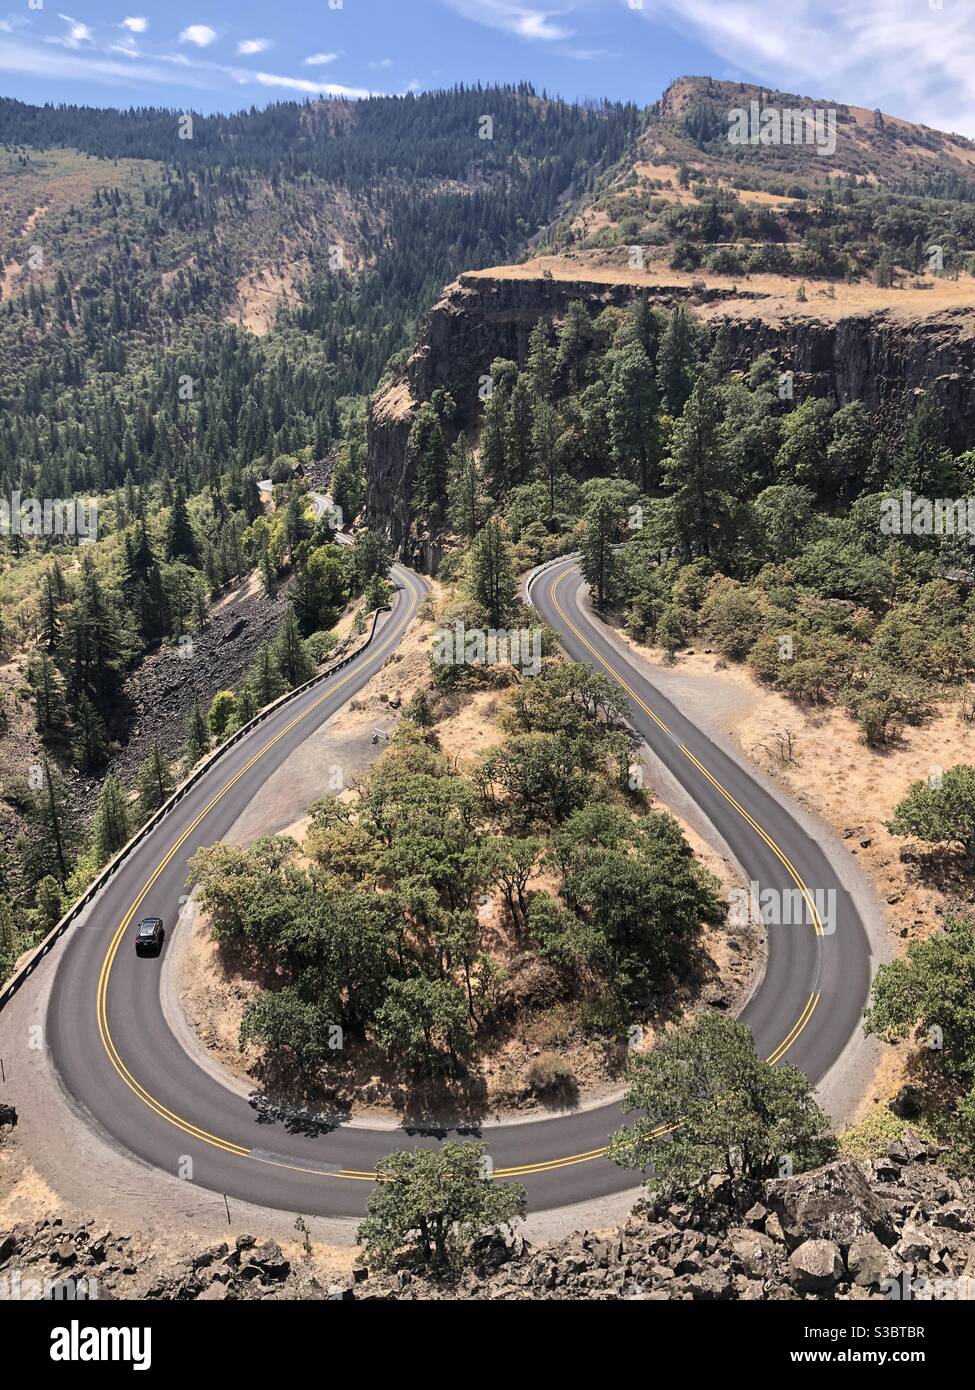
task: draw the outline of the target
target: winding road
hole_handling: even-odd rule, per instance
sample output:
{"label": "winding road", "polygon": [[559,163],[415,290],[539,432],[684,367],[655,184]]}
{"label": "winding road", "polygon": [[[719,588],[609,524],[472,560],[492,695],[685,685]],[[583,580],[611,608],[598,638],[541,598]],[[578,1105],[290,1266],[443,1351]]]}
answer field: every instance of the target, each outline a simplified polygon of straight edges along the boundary
{"label": "winding road", "polygon": [[[378,671],[400,640],[426,592],[418,576],[396,565],[394,607],[361,657],[330,679],[285,705],[226,754],[130,856],[104,890],[84,924],[72,928],[54,954],[55,970],[46,1031],[54,1063],[72,1103],[110,1143],[169,1173],[255,1204],[312,1215],[357,1216],[364,1211],[376,1162],[391,1150],[412,1144],[435,1145],[450,1131],[402,1131],[267,1116],[188,1055],[170,1029],[161,1004],[161,959],[136,958],[133,925],[144,915],[160,915],[173,933],[191,854],[225,835],[271,773]],[[764,1057],[796,1063],[816,1082],[838,1058],[857,1026],[869,985],[870,951],[865,928],[827,856],[782,803],[714,744],[657,691],[585,607],[578,569],[570,559],[541,572],[531,581],[531,598],[540,614],[558,631],[568,654],[614,676],[626,690],[636,731],[711,821],[747,874],[764,888],[798,891],[810,905],[810,924],[770,928],[766,974],[743,1014]],[[484,1138],[498,1178],[516,1178],[526,1185],[530,1207],[537,1212],[634,1187],[635,1175],[608,1162],[602,1154],[609,1135],[622,1120],[615,1103],[528,1122],[497,1123],[454,1131],[455,1136]],[[831,889],[836,893],[835,930],[822,930],[815,911],[816,893]]]}

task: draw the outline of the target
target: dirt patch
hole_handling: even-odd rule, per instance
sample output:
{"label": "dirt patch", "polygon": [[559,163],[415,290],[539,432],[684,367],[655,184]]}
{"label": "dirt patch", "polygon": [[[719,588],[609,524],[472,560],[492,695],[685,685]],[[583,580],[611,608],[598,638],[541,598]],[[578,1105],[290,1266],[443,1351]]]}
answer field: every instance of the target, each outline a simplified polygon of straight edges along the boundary
{"label": "dirt patch", "polygon": [[227,322],[235,323],[259,337],[267,336],[273,328],[280,310],[298,305],[302,302],[296,286],[306,277],[308,267],[303,261],[274,270],[265,265],[244,275],[237,281],[235,306],[227,315]]}
{"label": "dirt patch", "polygon": [[[706,683],[715,723],[730,734],[740,749],[800,804],[807,807],[842,836],[885,906],[889,930],[903,951],[906,939],[927,934],[937,923],[936,905],[943,904],[944,894],[935,884],[918,880],[917,851],[888,833],[884,826],[912,782],[959,762],[975,762],[975,728],[959,722],[953,707],[945,707],[924,725],[906,729],[898,744],[882,751],[864,745],[857,726],[842,709],[798,706],[784,696],[761,687],[744,668],[728,665],[714,653],[696,651],[680,655],[669,673]],[[626,640],[629,648],[650,662],[660,663],[663,652]]]}
{"label": "dirt patch", "polygon": [[[838,832],[880,902],[892,955],[902,955],[912,940],[926,937],[939,928],[945,914],[971,915],[975,889],[969,867],[951,854],[930,853],[927,847],[891,835],[884,826],[913,781],[922,780],[957,763],[975,763],[975,728],[959,721],[954,705],[945,705],[920,727],[907,727],[895,746],[880,750],[866,747],[855,724],[841,708],[804,708],[761,686],[745,668],[726,664],[717,654],[696,650],[678,655],[676,667],[663,668],[686,691],[690,707],[700,703],[702,690],[707,692],[708,713],[739,749],[797,802]],[[874,1071],[851,1119],[860,1122],[878,1102],[888,1099],[903,1085],[912,1048],[905,1044],[880,1050]],[[627,647],[651,663],[661,663],[663,652],[627,640]]]}

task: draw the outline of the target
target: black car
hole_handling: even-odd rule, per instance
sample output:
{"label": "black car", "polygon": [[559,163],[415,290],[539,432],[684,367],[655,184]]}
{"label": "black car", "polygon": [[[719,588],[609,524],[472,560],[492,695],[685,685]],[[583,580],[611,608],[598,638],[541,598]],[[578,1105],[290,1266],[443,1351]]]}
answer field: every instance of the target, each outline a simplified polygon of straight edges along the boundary
{"label": "black car", "polygon": [[146,917],[140,922],[136,934],[135,945],[137,954],[142,955],[148,954],[157,955],[161,950],[165,934],[162,920],[156,917]]}

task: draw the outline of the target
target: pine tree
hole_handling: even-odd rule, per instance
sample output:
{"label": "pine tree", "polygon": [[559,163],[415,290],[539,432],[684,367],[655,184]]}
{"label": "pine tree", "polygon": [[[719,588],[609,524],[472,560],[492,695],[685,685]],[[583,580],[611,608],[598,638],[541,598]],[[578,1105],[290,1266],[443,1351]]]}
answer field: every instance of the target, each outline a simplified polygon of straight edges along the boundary
{"label": "pine tree", "polygon": [[656,362],[660,335],[660,328],[658,316],[651,307],[647,294],[642,294],[631,302],[622,331],[622,344],[635,343],[641,347],[652,364]]}
{"label": "pine tree", "polygon": [[523,372],[512,387],[505,425],[504,442],[506,465],[506,482],[509,487],[519,485],[530,479],[534,475],[536,458],[533,446],[535,407],[530,379]]}
{"label": "pine tree", "polygon": [[22,948],[22,941],[15,924],[13,905],[4,894],[0,899],[0,982],[5,981],[12,972]]}
{"label": "pine tree", "polygon": [[418,411],[410,433],[410,446],[417,459],[416,484],[419,503],[429,514],[436,525],[442,518],[446,504],[447,480],[447,451],[440,420],[432,404],[424,403]]}
{"label": "pine tree", "polygon": [[37,885],[34,902],[34,913],[36,924],[41,933],[45,935],[56,925],[63,915],[65,904],[57,879],[50,875],[45,875]]}
{"label": "pine tree", "polygon": [[313,673],[313,665],[305,650],[294,611],[289,610],[279,627],[274,640],[273,649],[274,662],[281,676],[289,688],[293,688],[310,678]]}
{"label": "pine tree", "polygon": [[28,666],[28,680],[34,695],[37,726],[42,736],[63,735],[67,725],[67,711],[62,680],[53,660],[46,653],[36,652],[30,659]]}
{"label": "pine tree", "polygon": [[255,717],[258,711],[258,703],[253,689],[249,683],[245,683],[240,692],[237,702],[237,710],[238,726],[242,727]]}
{"label": "pine tree", "polygon": [[209,749],[210,737],[206,715],[198,698],[194,702],[186,726],[185,755],[187,768],[195,766]]}
{"label": "pine tree", "polygon": [[168,762],[163,755],[158,742],[154,742],[150,751],[140,768],[137,776],[138,808],[141,820],[146,821],[171,795],[173,788],[173,781]]}
{"label": "pine tree", "polygon": [[49,569],[44,575],[39,620],[39,640],[49,654],[56,651],[61,638],[62,628],[59,611],[60,598],[57,591],[55,576]]}
{"label": "pine tree", "polygon": [[87,773],[95,772],[104,763],[107,753],[107,737],[104,723],[96,708],[87,695],[82,695],[78,700],[75,711],[75,759],[80,769]]}
{"label": "pine tree", "polygon": [[686,310],[682,304],[674,308],[662,337],[657,362],[657,380],[664,406],[672,416],[679,416],[692,391],[697,357],[694,331]]}
{"label": "pine tree", "polygon": [[199,550],[189,517],[185,492],[181,484],[176,487],[166,530],[166,556],[169,561],[182,560],[193,566],[199,566]]}
{"label": "pine tree", "polygon": [[560,460],[559,442],[560,426],[559,418],[553,406],[544,401],[536,411],[533,435],[533,447],[538,463],[539,472],[547,487],[549,504],[549,524],[554,526],[556,485],[563,471]]}
{"label": "pine tree", "polygon": [[737,507],[732,492],[734,481],[733,455],[722,429],[720,400],[709,374],[702,373],[695,385],[675,431],[665,482],[674,489],[671,504],[675,527],[689,556],[702,555],[720,559],[727,558],[733,545]]}
{"label": "pine tree", "polygon": [[271,647],[265,642],[258,649],[251,681],[253,691],[258,707],[262,708],[273,701],[283,692],[284,686]]}
{"label": "pine tree", "polygon": [[618,560],[613,545],[616,539],[620,520],[618,511],[607,496],[596,499],[586,514],[586,528],[581,547],[581,564],[582,572],[593,594],[596,606],[601,609],[616,598]]}
{"label": "pine tree", "polygon": [[448,513],[451,525],[456,532],[468,540],[472,539],[479,529],[489,509],[490,501],[483,490],[479,463],[468,448],[462,436],[453,449]]}
{"label": "pine tree", "polygon": [[485,403],[479,445],[479,461],[481,473],[492,493],[500,498],[506,494],[510,481],[507,459],[508,430],[507,425],[507,389],[496,386]]}
{"label": "pine tree", "polygon": [[274,566],[267,551],[261,556],[260,569],[262,583],[266,596],[273,599],[277,591],[277,574]]}
{"label": "pine tree", "polygon": [[68,874],[64,817],[64,801],[63,790],[55,784],[55,777],[49,760],[45,757],[42,764],[44,781],[41,816],[51,837],[59,878],[62,885],[66,882]]}
{"label": "pine tree", "polygon": [[495,628],[500,628],[513,606],[517,590],[511,556],[500,521],[495,517],[489,520],[475,538],[470,550],[470,570],[469,585],[472,598],[486,610],[490,625]]}
{"label": "pine tree", "polygon": [[553,392],[556,366],[556,354],[549,341],[549,325],[543,320],[539,320],[530,334],[526,364],[526,370],[534,396],[538,401],[550,401]]}
{"label": "pine tree", "polygon": [[643,493],[659,482],[658,471],[660,444],[658,424],[658,402],[651,364],[642,348],[634,343],[615,353],[607,394],[607,417],[612,458],[623,477],[636,481]]}
{"label": "pine tree", "polygon": [[108,776],[102,785],[92,829],[93,850],[99,864],[104,864],[124,846],[131,834],[124,790],[116,777]]}
{"label": "pine tree", "polygon": [[587,358],[593,344],[593,328],[586,305],[580,300],[573,300],[569,304],[559,330],[556,357],[556,370],[570,391],[578,391],[584,388]]}

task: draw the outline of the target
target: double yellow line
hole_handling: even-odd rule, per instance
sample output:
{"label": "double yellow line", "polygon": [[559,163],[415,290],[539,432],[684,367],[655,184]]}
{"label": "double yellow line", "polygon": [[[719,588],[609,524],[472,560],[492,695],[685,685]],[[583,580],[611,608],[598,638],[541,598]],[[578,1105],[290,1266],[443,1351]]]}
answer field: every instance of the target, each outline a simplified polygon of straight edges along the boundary
{"label": "double yellow line", "polygon": [[[679,744],[678,749],[740,815],[779,860],[797,886],[810,911],[816,936],[822,937],[824,933],[821,919],[809,889],[791,861],[778,844],[723,785],[707,769],[685,745]],[[555,609],[567,627],[609,675],[619,683],[638,707],[643,710],[662,732],[673,738],[670,728],[643,700],[626,680],[611,666],[571,620],[559,602],[558,590],[568,576],[568,571],[558,577],[552,587],[552,598]],[[511,1178],[547,1172],[604,1157],[608,1151],[608,1145],[597,1149],[571,1156],[533,1164],[494,1170],[496,1178]],[[798,1018],[786,1036],[765,1060],[771,1064],[778,1062],[793,1045],[808,1023],[819,1002],[820,993],[814,990],[807,1000]],[[650,1137],[662,1137],[679,1127],[675,1124],[660,1125],[650,1132]]]}
{"label": "double yellow line", "polygon": [[[173,844],[155,868],[119,924],[103,960],[99,975],[96,1004],[98,1030],[104,1048],[114,1069],[133,1093],[155,1113],[191,1137],[239,1157],[253,1157],[251,1149],[210,1133],[169,1109],[154,1097],[132,1074],[119,1054],[110,1030],[107,1007],[108,989],[112,968],[125,934],[141,904],[167,866],[206,817],[257,762],[295,727],[359,674],[354,668],[289,722],[251,757],[208,803]],[[397,642],[403,628],[410,621],[416,606],[415,602],[408,615],[374,651],[379,656]],[[342,1171],[335,1176],[346,1176]]]}
{"label": "double yellow line", "polygon": [[[180,836],[153,871],[119,925],[102,962],[97,989],[97,1019],[100,1038],[114,1069],[129,1089],[156,1114],[191,1137],[232,1155],[299,1172],[358,1181],[376,1181],[375,1172],[341,1169],[329,1173],[265,1155],[206,1131],[163,1105],[132,1074],[121,1057],[111,1035],[107,1007],[108,989],[112,967],[126,932],[143,901],[162,873],[207,815],[227,795],[239,780],[272,748],[296,726],[357,675],[354,669],[282,728],[220,789]],[[679,749],[732,805],[781,862],[798,887],[810,909],[817,934],[823,935],[822,925],[810,892],[783,850],[684,745]],[[557,591],[568,575],[561,575],[552,588],[552,598],[558,614],[581,643],[664,733],[671,734],[668,727],[581,633],[559,604]],[[494,1177],[509,1178],[543,1173],[604,1157],[608,1151],[605,1145],[589,1151],[530,1164],[496,1169]],[[766,1060],[777,1062],[801,1034],[818,1003],[820,994],[813,992],[789,1034]],[[377,649],[378,655],[397,642],[402,629],[399,625]],[[675,1126],[661,1126],[654,1134],[669,1133]]]}
{"label": "double yellow line", "polygon": [[[815,933],[819,938],[824,935],[822,922],[813,897],[801,876],[789,858],[777,843],[738,801],[683,743],[677,748],[739,814],[782,864],[799,890],[810,912]],[[673,737],[668,725],[649,707],[620,673],[612,667],[572,621],[559,602],[558,591],[570,574],[567,570],[554,583],[551,590],[553,604],[561,619],[598,663],[620,684],[637,706],[644,711],[663,732]],[[799,1017],[787,1035],[765,1060],[771,1063],[777,1062],[794,1043],[804,1029],[819,1001],[819,991],[812,991]]]}

